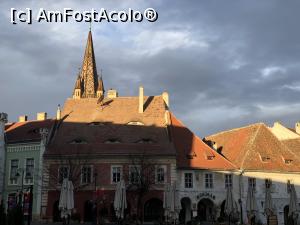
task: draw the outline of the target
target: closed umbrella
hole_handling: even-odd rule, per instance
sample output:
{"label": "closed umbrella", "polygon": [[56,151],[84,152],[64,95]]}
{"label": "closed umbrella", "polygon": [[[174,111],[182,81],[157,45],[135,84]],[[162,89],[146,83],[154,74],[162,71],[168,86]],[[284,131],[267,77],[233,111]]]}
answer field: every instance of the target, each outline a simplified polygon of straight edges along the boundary
{"label": "closed umbrella", "polygon": [[293,219],[297,219],[298,215],[300,210],[299,211],[299,206],[297,202],[297,195],[295,189],[294,184],[291,184],[290,189],[290,196],[289,207],[289,211],[288,216],[292,216]]}
{"label": "closed umbrella", "polygon": [[122,219],[124,218],[124,212],[127,207],[126,194],[126,188],[124,180],[121,180],[121,181],[117,183],[115,194],[114,203],[114,207],[116,214],[117,218]]}
{"label": "closed umbrella", "polygon": [[267,216],[268,216],[272,215],[273,211],[273,205],[271,193],[271,188],[267,188],[266,186],[265,193],[265,205],[264,210]]}
{"label": "closed umbrella", "polygon": [[251,218],[258,215],[258,210],[257,201],[255,196],[253,187],[249,186],[248,189],[246,204],[246,209],[248,216],[250,219],[251,221]]}
{"label": "closed umbrella", "polygon": [[179,219],[179,215],[181,208],[181,204],[178,191],[177,188],[176,181],[173,185],[173,189],[174,201],[174,219],[177,220]]}
{"label": "closed umbrella", "polygon": [[67,179],[63,179],[63,181],[61,187],[60,197],[59,202],[59,208],[61,212],[61,218],[67,218],[67,197],[68,181]]}
{"label": "closed umbrella", "polygon": [[68,181],[67,184],[67,201],[66,206],[67,212],[70,216],[72,211],[72,210],[74,207],[74,189],[72,181]]}
{"label": "closed umbrella", "polygon": [[237,211],[236,206],[236,204],[234,200],[232,192],[232,188],[230,187],[228,187],[227,190],[227,192],[225,204],[225,212],[229,217],[229,223],[230,225],[230,220],[232,215]]}

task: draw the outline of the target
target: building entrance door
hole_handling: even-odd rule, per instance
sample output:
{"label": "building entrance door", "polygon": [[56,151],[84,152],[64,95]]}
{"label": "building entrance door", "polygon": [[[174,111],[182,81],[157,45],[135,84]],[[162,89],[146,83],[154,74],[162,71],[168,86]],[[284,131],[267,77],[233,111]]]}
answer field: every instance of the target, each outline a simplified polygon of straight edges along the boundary
{"label": "building entrance door", "polygon": [[200,221],[214,221],[214,214],[213,212],[214,204],[210,199],[204,198],[206,199],[202,199],[198,202],[197,209],[197,214]]}

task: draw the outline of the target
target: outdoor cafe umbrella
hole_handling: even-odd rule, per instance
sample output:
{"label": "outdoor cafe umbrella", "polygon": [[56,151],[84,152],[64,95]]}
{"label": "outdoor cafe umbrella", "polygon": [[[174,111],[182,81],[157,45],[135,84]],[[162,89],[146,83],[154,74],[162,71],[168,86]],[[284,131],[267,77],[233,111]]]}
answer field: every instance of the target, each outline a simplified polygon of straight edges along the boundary
{"label": "outdoor cafe umbrella", "polygon": [[175,222],[178,220],[180,211],[181,209],[181,203],[179,197],[178,191],[177,189],[176,182],[175,182],[171,185],[167,184],[165,185],[164,198],[164,202],[163,206],[165,210],[165,215],[168,222],[168,219],[170,219]]}
{"label": "outdoor cafe umbrella", "polygon": [[69,215],[71,215],[72,210],[74,207],[74,189],[72,181],[69,180],[67,184],[67,201],[66,208],[68,212]]}
{"label": "outdoor cafe umbrella", "polygon": [[[258,214],[258,210],[257,201],[255,196],[253,187],[249,186],[248,189],[247,197],[246,202],[246,209],[248,216],[250,219],[250,221],[253,216],[257,216]],[[257,217],[256,219],[258,219]]]}
{"label": "outdoor cafe umbrella", "polygon": [[174,182],[173,185],[172,194],[174,201],[174,217],[175,221],[179,219],[179,215],[181,208],[181,204],[178,191],[177,188],[176,182]]}
{"label": "outdoor cafe umbrella", "polygon": [[273,205],[271,193],[271,189],[270,187],[266,187],[265,192],[265,205],[264,210],[267,216],[267,218],[271,215],[273,214]]}
{"label": "outdoor cafe umbrella", "polygon": [[126,188],[124,180],[122,180],[118,182],[116,188],[114,202],[114,208],[116,213],[116,217],[119,219],[123,219],[124,217],[124,212],[127,207],[126,194]]}
{"label": "outdoor cafe umbrella", "polygon": [[68,218],[68,215],[71,215],[71,212],[74,207],[74,201],[73,190],[73,186],[72,182],[65,178],[62,183],[60,195],[59,204],[59,208],[61,212],[61,218],[66,219]]}
{"label": "outdoor cafe umbrella", "polygon": [[237,211],[236,206],[236,204],[232,193],[232,189],[233,188],[229,187],[228,186],[227,191],[225,205],[225,212],[229,217],[229,223],[230,225],[230,220],[232,215]]}
{"label": "outdoor cafe umbrella", "polygon": [[295,189],[294,184],[291,184],[290,187],[290,196],[289,207],[289,211],[288,216],[292,216],[293,219],[297,219],[297,217],[299,213],[299,207],[297,201],[297,195]]}

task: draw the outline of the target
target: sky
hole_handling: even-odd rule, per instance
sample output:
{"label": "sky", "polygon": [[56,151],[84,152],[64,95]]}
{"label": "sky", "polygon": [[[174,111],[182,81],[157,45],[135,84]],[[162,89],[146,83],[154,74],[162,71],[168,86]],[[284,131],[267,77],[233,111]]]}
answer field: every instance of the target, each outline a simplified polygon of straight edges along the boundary
{"label": "sky", "polygon": [[220,1],[216,0],[178,1],[155,0],[151,1],[142,0],[86,1],[30,1],[0,1],[0,111],[8,113],[9,121],[16,121],[18,116],[26,114],[33,120],[38,112],[46,111],[51,118],[55,115],[58,103],[62,105],[67,97],[71,97],[78,71],[81,65],[89,27],[89,23],[70,22],[66,23],[39,23],[35,21],[30,25],[23,23],[11,24],[11,8],[22,10],[29,7],[35,13],[41,8],[48,10],[62,10],[66,7],[81,11],[94,9],[121,10],[133,9],[142,11],[149,7],[154,8],[158,14],[158,20],[152,23],[145,21],[141,23],[112,23],[104,22],[92,24],[93,39],[98,72],[102,69],[105,89],[113,88],[117,90],[120,96],[138,95],[138,89],[140,85],[144,86],[145,95],[159,95],[166,90],[170,94],[170,110],[187,126],[201,137],[224,130],[259,122],[263,122],[271,126],[276,120],[292,128],[300,118],[300,31],[299,27],[300,15],[300,1],[264,0],[242,0],[236,1],[232,0]]}

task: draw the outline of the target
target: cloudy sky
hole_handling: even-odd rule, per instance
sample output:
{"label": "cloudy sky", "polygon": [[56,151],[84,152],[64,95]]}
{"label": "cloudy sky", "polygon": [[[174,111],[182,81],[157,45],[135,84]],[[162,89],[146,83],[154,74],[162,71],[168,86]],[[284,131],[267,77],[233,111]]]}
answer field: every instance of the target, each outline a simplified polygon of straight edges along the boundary
{"label": "cloudy sky", "polygon": [[125,10],[129,9],[142,10],[151,7],[157,10],[159,17],[155,23],[93,23],[92,28],[98,71],[102,68],[105,88],[116,88],[121,96],[138,95],[138,86],[142,84],[147,95],[158,95],[165,91],[169,91],[171,109],[183,122],[199,135],[203,136],[219,131],[261,121],[270,125],[275,121],[280,121],[289,126],[293,126],[294,122],[300,119],[300,31],[299,27],[300,15],[300,1],[264,0],[220,1],[216,0],[176,1],[155,0],[151,1],[142,0],[120,1],[71,1],[48,1],[24,1],[20,3],[12,1],[0,2],[0,111],[8,112],[10,121],[15,121],[19,115],[27,114],[31,120],[37,112],[46,111],[50,116],[54,116],[58,104],[63,104],[65,99],[71,96],[78,70],[81,65],[89,24],[72,22],[68,23],[38,23],[34,21],[32,25],[22,24],[13,25],[10,21],[10,8],[22,10],[29,6],[35,14],[41,7],[47,10],[62,10],[66,7],[81,11],[104,7],[108,10]]}

